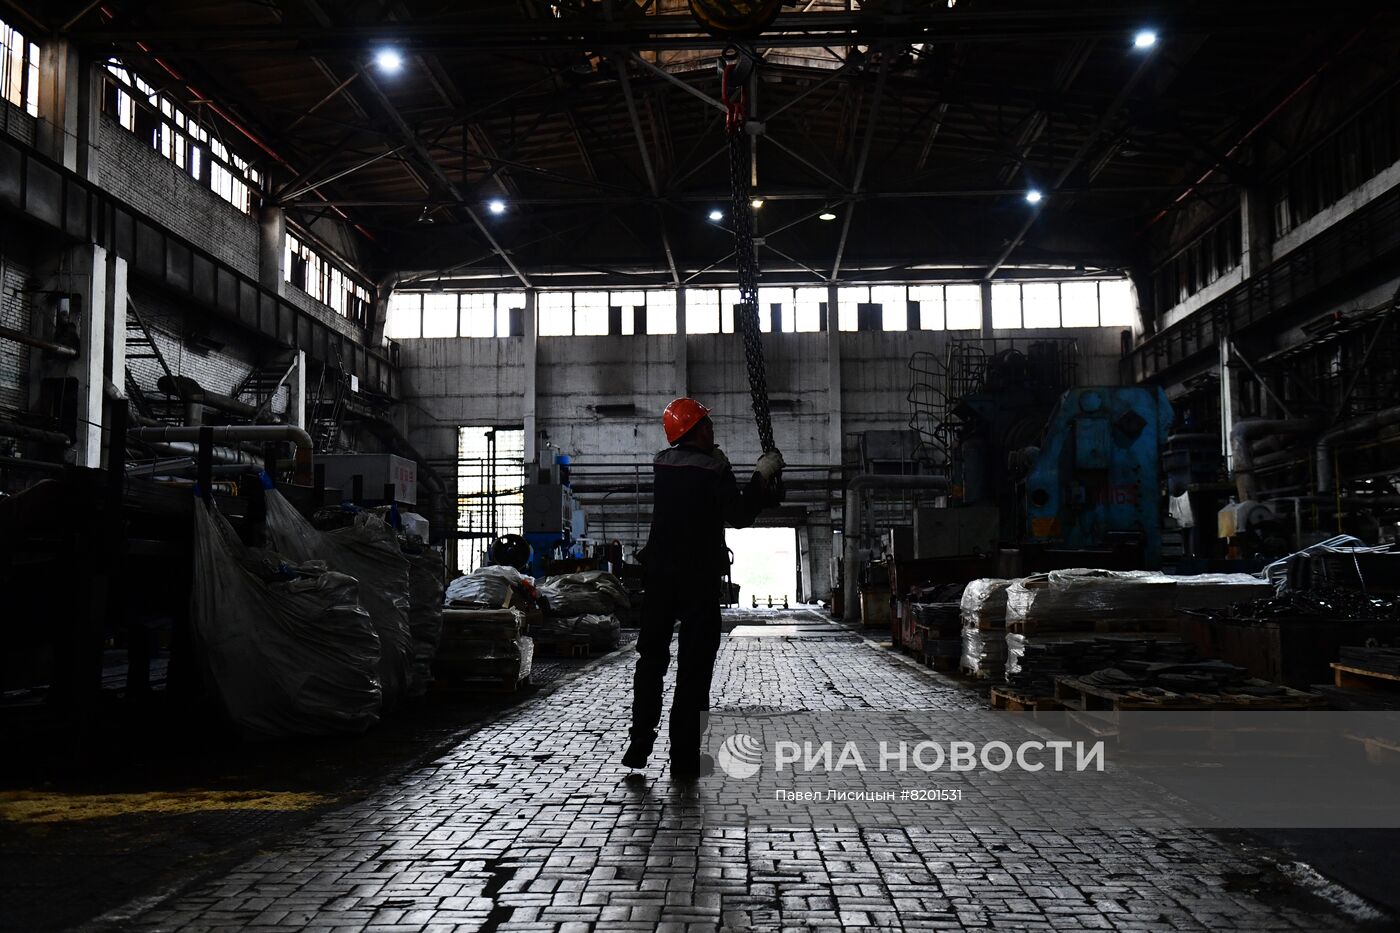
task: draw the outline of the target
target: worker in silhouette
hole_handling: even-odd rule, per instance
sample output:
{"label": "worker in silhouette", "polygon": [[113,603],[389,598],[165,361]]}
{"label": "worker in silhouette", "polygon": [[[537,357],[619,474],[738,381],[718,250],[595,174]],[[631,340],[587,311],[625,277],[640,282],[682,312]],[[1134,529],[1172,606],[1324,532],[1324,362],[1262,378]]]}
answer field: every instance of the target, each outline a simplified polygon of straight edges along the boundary
{"label": "worker in silhouette", "polygon": [[651,753],[662,709],[664,677],[669,664],[674,623],[680,622],[677,676],[669,727],[672,776],[691,779],[709,771],[712,766],[700,752],[702,712],[708,710],[713,667],[720,642],[721,578],[727,566],[724,526],[749,527],[763,508],[777,503],[778,480],[785,464],[777,449],[764,452],[747,484],[741,490],[725,455],[716,445],[709,410],[692,398],[678,398],[665,407],[663,424],[670,447],[655,456],[653,512],[648,542],[638,556],[644,567],[645,591],[634,688],[631,740],[622,762],[632,770],[644,767]]}

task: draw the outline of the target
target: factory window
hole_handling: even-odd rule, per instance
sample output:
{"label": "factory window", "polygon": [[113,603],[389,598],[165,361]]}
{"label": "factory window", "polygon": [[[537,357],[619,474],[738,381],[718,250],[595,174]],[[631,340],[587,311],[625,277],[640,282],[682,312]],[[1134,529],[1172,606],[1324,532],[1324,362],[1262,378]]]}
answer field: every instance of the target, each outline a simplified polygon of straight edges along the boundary
{"label": "factory window", "polygon": [[908,290],[905,285],[877,286],[871,288],[870,302],[881,308],[880,326],[883,331],[903,331],[917,328],[917,321],[911,329]]}
{"label": "factory window", "polygon": [[574,316],[573,325],[573,334],[583,336],[607,335],[609,331],[608,324],[608,292],[585,292],[581,291],[573,293]]}
{"label": "factory window", "polygon": [[457,482],[458,506],[458,567],[466,574],[484,565],[492,541],[502,534],[521,534],[523,525],[524,433],[520,428],[464,427],[459,430]]}
{"label": "factory window", "polygon": [[389,299],[385,335],[392,339],[428,337],[502,337],[523,335],[524,292],[431,293],[415,292],[394,292]]}
{"label": "factory window", "polygon": [[794,292],[792,288],[784,286],[777,287],[761,287],[758,294],[759,316],[761,328],[764,332],[794,332],[796,327]]}
{"label": "factory window", "polygon": [[255,194],[263,185],[262,173],[253,168],[251,163],[229,149],[219,137],[217,129],[186,110],[172,98],[126,68],[115,58],[107,61],[102,100],[103,111],[217,195],[244,213],[251,213]]}
{"label": "factory window", "polygon": [[1393,86],[1296,161],[1273,186],[1273,230],[1275,238],[1281,236],[1313,217],[1400,160],[1400,86]]}
{"label": "factory window", "polygon": [[573,334],[573,292],[540,292],[537,297],[539,319],[538,334],[542,336],[567,336]]}
{"label": "factory window", "polygon": [[686,329],[688,334],[712,334],[720,332],[720,292],[712,289],[693,289],[686,292]]}
{"label": "factory window", "polygon": [[994,282],[991,289],[992,307],[992,328],[997,329],[1018,329],[1022,327],[1022,316],[1020,288],[1019,283]]}
{"label": "factory window", "polygon": [[[838,330],[843,331],[872,330],[879,328],[868,326],[861,326],[864,317],[864,324],[870,324],[869,304],[870,300],[869,288],[864,286],[843,286],[837,290],[838,314]],[[863,312],[862,307],[868,309]]]}
{"label": "factory window", "polygon": [[456,337],[459,320],[457,302],[458,294],[430,293],[423,296],[423,338]]}
{"label": "factory window", "polygon": [[944,286],[944,302],[947,330],[980,330],[982,325],[982,299],[980,286],[976,284],[957,284]]}
{"label": "factory window", "polygon": [[1157,269],[1153,275],[1153,289],[1159,312],[1174,306],[1195,294],[1239,266],[1241,259],[1242,230],[1239,210],[1234,210]]}
{"label": "factory window", "polygon": [[794,289],[795,331],[800,332],[820,332],[825,330],[825,308],[828,290],[824,287],[807,287]]}
{"label": "factory window", "polygon": [[654,290],[646,292],[646,318],[648,334],[675,334],[677,329],[676,292],[672,290]]}
{"label": "factory window", "polygon": [[392,339],[406,339],[422,337],[422,293],[404,292],[394,292],[389,298],[385,331],[385,335]]}
{"label": "factory window", "polygon": [[995,329],[1044,329],[1066,327],[1132,326],[1136,318],[1136,306],[1130,281],[1126,279],[1117,280],[1050,282],[994,282],[992,288],[993,313],[992,324]]}
{"label": "factory window", "polygon": [[32,116],[38,116],[38,71],[39,49],[37,44],[27,41],[23,35],[4,22],[0,20],[0,94],[13,105],[24,110]]}
{"label": "factory window", "polygon": [[363,325],[367,322],[371,296],[367,288],[350,277],[348,273],[318,253],[299,237],[289,232],[286,236],[286,251],[284,273],[287,282],[301,289],[314,298],[355,323]]}

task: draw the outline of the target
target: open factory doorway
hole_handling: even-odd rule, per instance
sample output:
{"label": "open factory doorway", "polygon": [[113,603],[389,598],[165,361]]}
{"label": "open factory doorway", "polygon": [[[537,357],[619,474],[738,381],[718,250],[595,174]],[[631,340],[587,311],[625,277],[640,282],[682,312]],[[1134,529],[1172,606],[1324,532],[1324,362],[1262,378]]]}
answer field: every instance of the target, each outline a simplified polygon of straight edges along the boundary
{"label": "open factory doorway", "polygon": [[797,529],[790,527],[752,527],[743,529],[726,529],[726,543],[733,554],[732,581],[739,586],[739,606],[752,608],[755,595],[761,607],[767,605],[770,598],[775,606],[781,606],[785,597],[789,606],[795,606],[799,600]]}

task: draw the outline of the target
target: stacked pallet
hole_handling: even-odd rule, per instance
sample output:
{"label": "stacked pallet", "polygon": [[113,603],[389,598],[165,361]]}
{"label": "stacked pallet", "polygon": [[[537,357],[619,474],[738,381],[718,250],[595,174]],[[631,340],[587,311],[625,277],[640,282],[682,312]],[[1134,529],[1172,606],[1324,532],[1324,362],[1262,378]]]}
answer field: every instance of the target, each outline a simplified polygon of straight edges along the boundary
{"label": "stacked pallet", "polygon": [[534,642],[526,632],[526,615],[516,608],[478,610],[449,608],[444,611],[442,637],[432,670],[439,680],[460,687],[489,690],[513,691],[528,684],[534,655]]}
{"label": "stacked pallet", "polygon": [[960,603],[961,633],[961,653],[959,666],[962,673],[980,679],[998,679],[1004,674],[1006,655],[1006,614],[1007,592],[1013,581],[993,578],[983,578],[971,582],[965,589]]}

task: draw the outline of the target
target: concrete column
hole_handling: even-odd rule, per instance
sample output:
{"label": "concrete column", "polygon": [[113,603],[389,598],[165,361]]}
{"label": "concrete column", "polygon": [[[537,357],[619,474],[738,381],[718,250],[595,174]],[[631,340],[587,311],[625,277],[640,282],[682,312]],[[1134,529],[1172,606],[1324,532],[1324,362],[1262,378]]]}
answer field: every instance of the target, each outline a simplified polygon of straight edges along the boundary
{"label": "concrete column", "polygon": [[127,261],[113,254],[108,257],[106,265],[108,284],[104,306],[105,328],[108,336],[104,367],[106,380],[110,380],[118,396],[125,398],[126,347],[128,303],[127,292]]}
{"label": "concrete column", "polygon": [[99,469],[102,464],[107,317],[108,313],[108,274],[106,250],[99,246],[87,245],[73,248],[70,255],[71,282],[70,309],[79,330],[79,357],[69,365],[69,372],[78,380],[77,421],[74,449],[74,465]]}
{"label": "concrete column", "polygon": [[48,39],[41,43],[38,97],[39,121],[36,134],[36,144],[40,151],[72,171],[79,171],[78,156],[79,147],[80,103],[84,89],[83,72],[76,48],[67,39]]}
{"label": "concrete column", "polygon": [[1233,426],[1237,419],[1239,410],[1238,381],[1230,365],[1232,354],[1232,339],[1226,336],[1218,341],[1218,360],[1221,397],[1220,415],[1221,419],[1221,439],[1222,449],[1228,473],[1233,474],[1234,466],[1230,439]]}
{"label": "concrete column", "polygon": [[979,283],[981,303],[981,337],[990,338],[993,334],[992,311],[992,286],[990,280],[984,280]]}
{"label": "concrete column", "polygon": [[524,442],[524,458],[526,463],[533,463],[537,457],[537,436],[536,387],[538,336],[537,313],[537,290],[529,287],[525,292],[525,306],[522,318],[524,341],[524,384],[522,405]]}
{"label": "concrete column", "polygon": [[1241,261],[1244,278],[1248,279],[1267,266],[1272,261],[1272,226],[1271,209],[1267,193],[1261,186],[1240,189],[1241,243]]}
{"label": "concrete column", "polygon": [[842,410],[841,354],[838,305],[838,285],[829,281],[827,291],[828,382],[829,454],[829,463],[840,465],[843,461],[844,436]]}
{"label": "concrete column", "polygon": [[674,363],[675,367],[675,384],[674,397],[684,397],[688,395],[688,340],[686,324],[686,289],[682,286],[676,289],[676,327]]}
{"label": "concrete column", "polygon": [[259,213],[259,282],[261,286],[281,296],[284,290],[285,272],[283,268],[286,248],[286,223],[283,208],[272,206],[263,206]]}
{"label": "concrete column", "polygon": [[288,381],[289,399],[286,419],[287,423],[306,430],[307,403],[306,353],[299,349],[294,352],[295,369]]}

